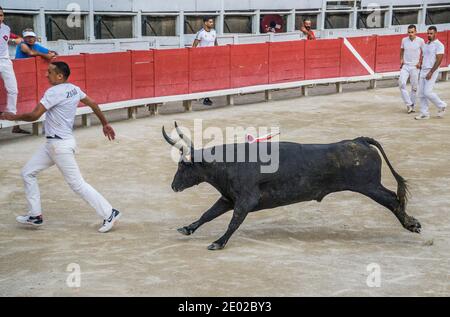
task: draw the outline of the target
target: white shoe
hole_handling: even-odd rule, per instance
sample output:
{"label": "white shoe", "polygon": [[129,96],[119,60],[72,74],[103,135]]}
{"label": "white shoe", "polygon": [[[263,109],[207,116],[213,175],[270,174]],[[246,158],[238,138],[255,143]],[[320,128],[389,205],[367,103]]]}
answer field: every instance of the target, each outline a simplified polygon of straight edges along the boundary
{"label": "white shoe", "polygon": [[415,111],[414,104],[410,105],[408,105],[407,108],[407,112],[408,114],[416,112]]}
{"label": "white shoe", "polygon": [[22,224],[30,225],[35,226],[39,226],[43,225],[43,219],[42,215],[36,216],[24,215],[26,216],[20,216],[16,217],[16,221]]}
{"label": "white shoe", "polygon": [[440,108],[437,114],[437,115],[439,118],[443,118],[446,110],[446,107],[442,107],[444,108]]}
{"label": "white shoe", "polygon": [[421,114],[420,115],[415,117],[416,120],[423,120],[430,119],[430,116],[429,115]]}
{"label": "white shoe", "polygon": [[107,219],[103,221],[103,223],[102,227],[100,227],[98,231],[102,233],[105,233],[111,230],[114,225],[115,222],[121,217],[121,213],[117,210],[116,209],[112,209],[112,211],[111,216]]}

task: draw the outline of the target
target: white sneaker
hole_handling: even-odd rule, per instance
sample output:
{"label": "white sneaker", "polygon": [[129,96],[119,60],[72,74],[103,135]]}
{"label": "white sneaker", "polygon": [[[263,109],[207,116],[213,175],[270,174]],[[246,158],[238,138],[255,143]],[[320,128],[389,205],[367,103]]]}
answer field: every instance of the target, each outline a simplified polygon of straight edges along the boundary
{"label": "white sneaker", "polygon": [[416,112],[415,111],[414,104],[410,105],[408,105],[407,108],[407,112],[408,114]]}
{"label": "white sneaker", "polygon": [[423,120],[430,119],[430,116],[429,115],[421,114],[415,117],[416,120]]}
{"label": "white sneaker", "polygon": [[35,226],[39,226],[43,225],[43,219],[42,215],[36,216],[24,215],[26,216],[20,216],[16,217],[16,221],[22,224],[30,225]]}
{"label": "white sneaker", "polygon": [[121,213],[117,210],[116,209],[112,209],[112,211],[111,216],[107,219],[103,221],[103,223],[102,227],[100,227],[98,231],[102,233],[105,233],[111,230],[115,222],[116,221],[121,217]]}
{"label": "white sneaker", "polygon": [[439,118],[443,118],[446,110],[446,107],[442,107],[444,108],[440,108],[438,111],[437,115]]}

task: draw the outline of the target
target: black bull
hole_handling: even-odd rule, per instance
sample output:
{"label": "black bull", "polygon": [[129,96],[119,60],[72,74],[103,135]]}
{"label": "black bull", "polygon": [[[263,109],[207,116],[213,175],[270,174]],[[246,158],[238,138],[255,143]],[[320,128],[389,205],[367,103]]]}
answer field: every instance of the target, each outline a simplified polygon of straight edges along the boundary
{"label": "black bull", "polygon": [[[406,213],[407,193],[406,181],[396,172],[390,163],[382,147],[376,140],[364,137],[328,144],[301,144],[288,142],[266,143],[268,153],[277,144],[279,151],[279,166],[277,171],[269,174],[260,172],[262,163],[258,160],[254,162],[249,161],[248,153],[255,147],[262,146],[258,143],[248,144],[226,144],[207,149],[194,150],[189,139],[176,127],[181,139],[178,143],[168,137],[163,128],[163,135],[167,142],[181,150],[182,157],[172,184],[172,189],[177,192],[206,181],[219,191],[222,197],[195,222],[177,230],[187,236],[193,233],[202,225],[229,211],[234,210],[231,221],[225,234],[209,246],[209,250],[222,249],[250,212],[306,201],[315,200],[319,202],[328,194],[343,191],[352,191],[365,195],[390,210],[397,218],[404,228],[412,232],[420,233],[421,224]],[[239,145],[245,147],[246,158],[245,162],[226,162],[195,160],[198,154],[216,152],[222,152],[225,159],[226,152],[231,150],[237,153]],[[376,148],[379,150],[398,184],[396,193],[384,187],[381,183],[381,172],[382,160]],[[187,145],[178,145],[184,141]]]}

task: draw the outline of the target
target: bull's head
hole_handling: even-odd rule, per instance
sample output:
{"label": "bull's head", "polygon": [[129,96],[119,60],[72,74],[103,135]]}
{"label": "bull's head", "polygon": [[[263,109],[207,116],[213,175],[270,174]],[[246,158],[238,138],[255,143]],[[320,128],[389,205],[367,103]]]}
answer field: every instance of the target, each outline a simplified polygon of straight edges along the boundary
{"label": "bull's head", "polygon": [[198,184],[204,181],[202,175],[201,166],[200,168],[201,162],[197,163],[193,160],[194,149],[191,140],[185,135],[182,132],[179,128],[175,121],[175,126],[177,133],[180,138],[178,141],[175,141],[168,136],[165,131],[164,126],[162,128],[162,132],[163,136],[168,143],[173,146],[179,150],[181,155],[178,165],[178,169],[174,177],[171,187],[175,192],[179,192]]}

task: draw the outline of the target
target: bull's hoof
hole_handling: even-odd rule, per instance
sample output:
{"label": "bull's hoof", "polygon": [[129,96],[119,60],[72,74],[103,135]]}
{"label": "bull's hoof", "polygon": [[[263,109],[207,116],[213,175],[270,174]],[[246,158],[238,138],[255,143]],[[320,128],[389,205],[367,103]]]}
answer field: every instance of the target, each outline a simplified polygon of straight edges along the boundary
{"label": "bull's hoof", "polygon": [[219,250],[224,248],[226,246],[218,243],[213,242],[215,243],[212,243],[212,244],[208,246],[208,250]]}
{"label": "bull's hoof", "polygon": [[183,228],[178,228],[177,231],[182,234],[187,236],[192,234],[193,232],[194,231],[190,229],[187,227],[181,227]]}
{"label": "bull's hoof", "polygon": [[410,231],[416,233],[420,233],[421,231],[421,225],[418,220],[413,217],[408,217],[405,222],[404,225],[405,228]]}

